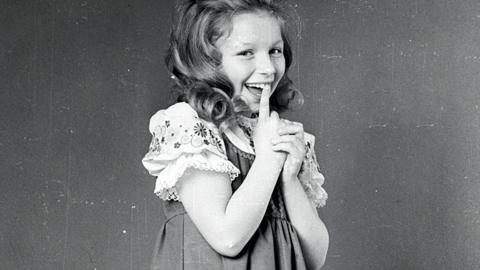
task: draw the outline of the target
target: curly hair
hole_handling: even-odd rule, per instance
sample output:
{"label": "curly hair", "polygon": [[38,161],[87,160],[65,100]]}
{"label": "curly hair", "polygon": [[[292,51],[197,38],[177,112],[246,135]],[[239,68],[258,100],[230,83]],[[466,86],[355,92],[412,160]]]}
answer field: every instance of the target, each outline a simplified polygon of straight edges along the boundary
{"label": "curly hair", "polygon": [[219,71],[222,61],[222,55],[214,44],[220,37],[231,34],[232,29],[232,19],[234,15],[255,12],[266,12],[278,20],[281,28],[281,34],[284,44],[285,72],[276,89],[270,98],[271,109],[280,112],[288,110],[295,101],[301,105],[303,101],[303,96],[297,89],[293,88],[293,84],[286,74],[292,62],[292,53],[285,28],[285,20],[286,16],[278,5],[272,0],[188,0],[177,6],[178,16],[171,31],[169,46],[165,60],[167,67],[175,81],[174,89],[179,92],[177,102],[184,101],[189,103],[203,119],[213,122],[222,131],[236,121],[236,114],[251,113],[250,109],[241,96],[234,96],[233,86],[225,74]]}

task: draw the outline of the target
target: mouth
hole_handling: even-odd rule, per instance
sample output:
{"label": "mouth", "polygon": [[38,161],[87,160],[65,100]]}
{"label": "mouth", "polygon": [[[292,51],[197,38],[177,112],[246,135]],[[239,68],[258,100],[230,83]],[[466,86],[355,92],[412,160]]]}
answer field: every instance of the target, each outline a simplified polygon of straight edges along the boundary
{"label": "mouth", "polygon": [[272,82],[267,82],[269,83],[245,83],[245,87],[249,90],[249,92],[255,96],[260,97],[261,97],[261,95],[262,91],[266,90],[270,91],[271,90]]}

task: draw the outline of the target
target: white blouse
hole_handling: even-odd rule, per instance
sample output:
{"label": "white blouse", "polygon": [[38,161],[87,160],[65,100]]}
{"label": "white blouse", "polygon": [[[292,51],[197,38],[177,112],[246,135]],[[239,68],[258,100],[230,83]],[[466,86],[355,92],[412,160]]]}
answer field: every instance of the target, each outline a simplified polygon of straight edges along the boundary
{"label": "white blouse", "polygon": [[[149,127],[152,136],[152,140],[148,152],[142,160],[143,164],[150,174],[157,177],[154,191],[161,199],[181,201],[175,187],[178,181],[188,168],[214,171],[227,174],[232,182],[241,172],[227,159],[224,142],[218,128],[211,122],[201,119],[193,108],[184,101],[173,105],[166,109],[159,111],[151,117]],[[324,206],[328,196],[323,188],[324,178],[319,169],[314,150],[315,136],[305,132],[304,136],[307,150],[305,158],[299,173],[298,177],[307,195],[316,207]],[[235,146],[246,153],[254,154],[254,150],[246,140],[238,136],[228,128],[224,133]],[[245,117],[239,117],[238,122],[243,128],[252,131],[258,120]]]}

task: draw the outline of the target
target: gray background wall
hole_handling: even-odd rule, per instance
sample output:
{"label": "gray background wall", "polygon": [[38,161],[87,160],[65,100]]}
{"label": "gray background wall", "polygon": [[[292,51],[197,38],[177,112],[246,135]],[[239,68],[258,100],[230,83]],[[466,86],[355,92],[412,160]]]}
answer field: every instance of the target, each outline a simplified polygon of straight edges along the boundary
{"label": "gray background wall", "polygon": [[[317,136],[316,151],[327,181],[325,187],[330,194],[329,205],[319,211],[330,231],[331,244],[325,269],[480,269],[480,4],[477,0],[333,1],[297,0],[289,5],[293,46],[297,54],[290,75],[306,96],[305,107],[287,116],[304,123],[306,129]],[[149,116],[173,100],[168,91],[170,82],[163,66],[163,58],[174,1],[121,0],[85,1],[24,1],[2,0],[0,4],[0,173],[0,269],[147,269],[156,235],[163,219],[159,201],[152,194],[154,181],[142,168],[140,161],[147,149],[150,138],[147,129]]]}

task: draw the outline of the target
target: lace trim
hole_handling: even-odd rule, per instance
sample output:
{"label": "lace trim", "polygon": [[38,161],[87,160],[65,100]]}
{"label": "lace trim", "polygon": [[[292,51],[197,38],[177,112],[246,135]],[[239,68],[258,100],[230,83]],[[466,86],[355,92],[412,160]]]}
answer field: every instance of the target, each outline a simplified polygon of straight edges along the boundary
{"label": "lace trim", "polygon": [[[300,179],[300,180],[305,191],[307,195],[307,196],[317,208],[325,206],[328,198],[328,194],[327,193],[320,184],[312,181],[307,181]],[[319,179],[311,179],[314,180],[321,180]]]}
{"label": "lace trim", "polygon": [[184,174],[187,169],[192,168],[207,171],[213,171],[221,173],[227,173],[229,176],[231,182],[241,173],[236,167],[229,162],[218,161],[217,164],[213,165],[204,162],[186,161],[179,164],[175,168],[174,181],[169,181],[169,183],[164,182],[160,180],[160,191],[155,193],[158,197],[164,200],[168,200],[181,201],[175,186],[177,182]]}
{"label": "lace trim", "polygon": [[322,186],[325,180],[323,175],[321,174],[314,150],[313,151],[314,143],[314,139],[312,135],[308,135],[308,140],[306,137],[306,153],[305,158],[302,164],[298,177],[306,193],[309,198],[317,208],[325,206],[328,198],[328,194],[323,188]]}

